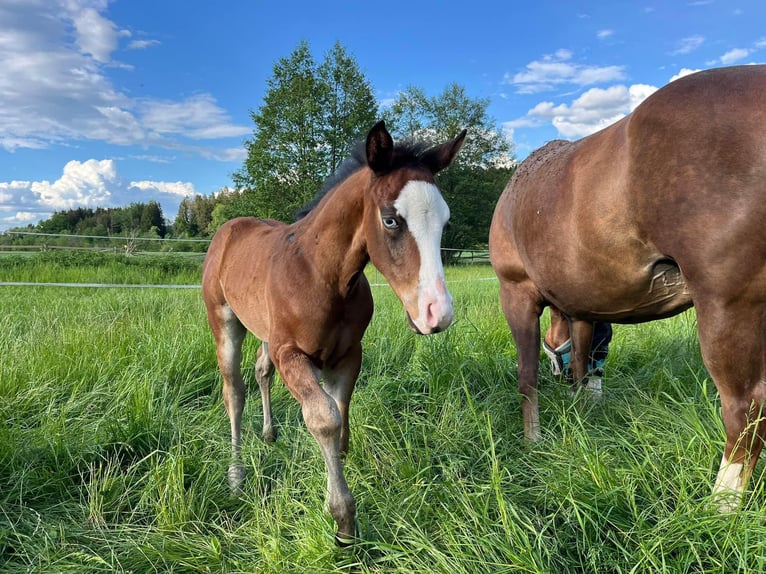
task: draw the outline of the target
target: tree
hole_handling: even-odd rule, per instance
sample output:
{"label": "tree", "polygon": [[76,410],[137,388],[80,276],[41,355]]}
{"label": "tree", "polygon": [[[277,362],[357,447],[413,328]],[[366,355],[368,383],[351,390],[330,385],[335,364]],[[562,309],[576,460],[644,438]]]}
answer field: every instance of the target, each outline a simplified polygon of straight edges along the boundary
{"label": "tree", "polygon": [[495,126],[495,122],[488,114],[489,99],[471,98],[466,94],[464,86],[452,82],[439,96],[428,98],[421,88],[410,86],[401,93],[383,115],[392,134],[399,138],[410,137],[421,138],[435,142],[442,141],[454,137],[460,130],[467,128],[469,132],[454,165],[478,167],[508,167],[512,165],[511,155],[513,147],[509,139]]}
{"label": "tree", "polygon": [[151,199],[147,204],[139,204],[138,209],[140,213],[140,217],[138,229],[143,232],[154,231],[160,237],[164,237],[166,233],[166,226],[161,207],[159,203]]}
{"label": "tree", "polygon": [[317,95],[319,90],[314,61],[307,42],[302,41],[289,57],[278,60],[273,69],[273,76],[268,82],[268,90],[264,98],[264,104],[251,116],[256,126],[254,137],[246,142],[247,157],[243,168],[232,176],[237,187],[247,191],[249,201],[255,208],[253,215],[283,219],[291,217],[292,212],[300,203],[309,199],[320,183],[323,172],[322,150],[319,145],[319,137],[322,115]]}
{"label": "tree", "polygon": [[323,181],[345,157],[356,138],[375,122],[375,102],[372,91],[353,58],[338,43],[327,55],[321,66],[316,67],[307,41],[302,41],[289,57],[279,59],[274,65],[272,78],[268,80],[268,90],[258,111],[250,114],[255,124],[253,137],[246,142],[247,157],[242,167],[232,175],[236,188],[242,192],[233,197],[227,207],[219,209],[217,214],[250,215],[286,220],[291,220],[296,209],[311,199]]}
{"label": "tree", "polygon": [[324,117],[322,133],[323,143],[327,148],[327,174],[332,173],[349,154],[353,145],[376,121],[377,105],[369,82],[360,71],[354,59],[346,51],[337,41],[318,70],[318,76],[322,89],[322,98],[320,103]]}
{"label": "tree", "polygon": [[218,193],[207,196],[196,194],[193,198],[185,197],[179,205],[179,209],[173,225],[173,232],[176,237],[198,237],[211,235],[213,231],[212,222],[212,214],[217,204],[223,200],[229,192],[228,188],[224,186]]}
{"label": "tree", "polygon": [[428,97],[422,89],[410,85],[383,114],[391,131],[398,138],[412,137],[434,142],[444,141],[455,136],[463,128],[468,128],[468,135],[453,165],[447,170],[437,176],[437,181],[451,211],[451,219],[445,231],[443,246],[454,249],[474,249],[486,247],[491,220],[495,205],[515,167],[515,162],[511,156],[512,144],[495,126],[495,122],[487,113],[489,99],[473,99],[467,96],[464,87],[453,82],[438,97]]}

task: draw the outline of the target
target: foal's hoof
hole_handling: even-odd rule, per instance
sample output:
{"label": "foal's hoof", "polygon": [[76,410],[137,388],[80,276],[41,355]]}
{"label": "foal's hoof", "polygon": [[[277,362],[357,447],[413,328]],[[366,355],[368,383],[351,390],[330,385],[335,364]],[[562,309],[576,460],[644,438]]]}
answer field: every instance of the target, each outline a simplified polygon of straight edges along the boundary
{"label": "foal's hoof", "polygon": [[230,465],[227,473],[229,486],[234,495],[238,495],[242,493],[242,487],[245,477],[245,467],[240,463],[235,462]]}
{"label": "foal's hoof", "polygon": [[354,527],[354,531],[353,535],[342,534],[340,531],[336,532],[335,537],[335,541],[337,546],[341,548],[346,548],[351,546],[362,540],[361,535],[361,530],[359,522],[355,518]]}
{"label": "foal's hoof", "polygon": [[267,443],[274,443],[276,440],[276,431],[272,428],[264,428],[262,435],[263,440]]}

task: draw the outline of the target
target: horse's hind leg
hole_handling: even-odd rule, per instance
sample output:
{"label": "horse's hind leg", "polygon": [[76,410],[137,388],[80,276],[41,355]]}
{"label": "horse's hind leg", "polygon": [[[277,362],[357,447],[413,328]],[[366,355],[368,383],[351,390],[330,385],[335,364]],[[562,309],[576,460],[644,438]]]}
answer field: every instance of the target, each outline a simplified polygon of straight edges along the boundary
{"label": "horse's hind leg", "polygon": [[763,410],[766,393],[764,342],[766,338],[766,321],[761,307],[748,305],[740,301],[734,304],[697,304],[698,331],[704,362],[719,391],[727,440],[713,492],[718,498],[721,510],[732,510],[737,506],[762,449],[766,425],[763,420]]}
{"label": "horse's hind leg", "polygon": [[258,357],[256,363],[256,378],[259,386],[262,399],[263,411],[263,428],[262,433],[263,439],[267,442],[275,442],[276,434],[272,420],[271,397],[271,389],[275,368],[268,351],[268,343],[264,341],[258,351]]}
{"label": "horse's hind leg", "polygon": [[215,337],[218,363],[223,379],[223,400],[230,421],[232,453],[232,460],[228,472],[228,479],[231,490],[238,493],[244,480],[245,470],[241,460],[241,422],[246,396],[246,388],[241,373],[242,346],[246,333],[245,328],[230,308],[226,305],[219,305],[213,311],[209,311],[209,319]]}

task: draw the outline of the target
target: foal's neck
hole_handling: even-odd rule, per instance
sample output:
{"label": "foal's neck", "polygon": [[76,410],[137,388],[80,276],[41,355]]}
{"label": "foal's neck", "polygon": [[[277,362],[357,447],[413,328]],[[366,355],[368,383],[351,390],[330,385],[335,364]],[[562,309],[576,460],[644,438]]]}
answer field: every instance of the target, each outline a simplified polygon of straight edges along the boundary
{"label": "foal's neck", "polygon": [[319,274],[327,284],[336,285],[340,292],[344,295],[368,262],[369,258],[363,225],[365,213],[365,195],[369,174],[363,169],[354,173],[330,191],[316,207],[302,220],[295,224],[301,227],[302,250],[315,262],[315,273]]}

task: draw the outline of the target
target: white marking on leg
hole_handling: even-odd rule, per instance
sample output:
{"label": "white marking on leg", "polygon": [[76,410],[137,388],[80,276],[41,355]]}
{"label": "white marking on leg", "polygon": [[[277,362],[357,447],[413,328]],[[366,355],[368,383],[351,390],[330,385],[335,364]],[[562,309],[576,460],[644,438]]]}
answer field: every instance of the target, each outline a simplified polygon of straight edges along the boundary
{"label": "white marking on leg", "polygon": [[713,493],[717,500],[720,512],[730,512],[736,510],[739,505],[741,495],[744,489],[744,485],[742,479],[742,473],[744,465],[741,463],[730,463],[724,454],[722,458],[713,491]]}
{"label": "white marking on leg", "polygon": [[241,349],[244,332],[239,333],[237,327],[238,319],[229,306],[221,307],[220,313],[223,321],[221,341],[218,346],[219,365],[224,379],[224,400],[230,422],[232,454],[232,460],[228,472],[228,479],[231,490],[235,493],[240,492],[245,476],[245,469],[240,459],[241,449],[241,418],[244,407],[245,396],[241,374]]}
{"label": "white marking on leg", "polygon": [[398,213],[406,220],[408,228],[415,240],[420,254],[420,263],[418,293],[418,317],[412,319],[422,333],[429,333],[436,329],[442,330],[451,324],[453,316],[453,303],[451,295],[447,289],[440,251],[440,245],[443,228],[450,216],[449,208],[440,193],[436,185],[421,181],[410,181],[402,189],[394,205]]}

